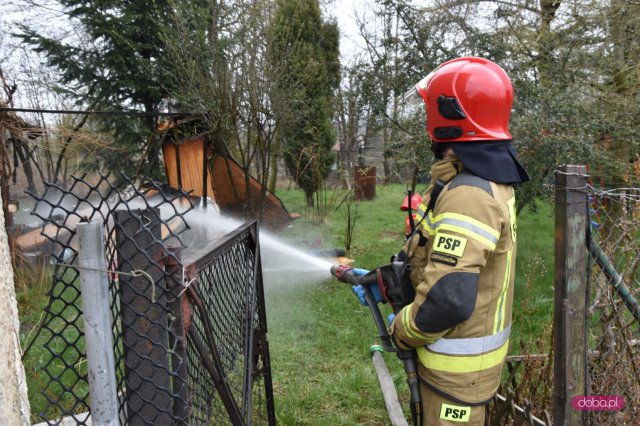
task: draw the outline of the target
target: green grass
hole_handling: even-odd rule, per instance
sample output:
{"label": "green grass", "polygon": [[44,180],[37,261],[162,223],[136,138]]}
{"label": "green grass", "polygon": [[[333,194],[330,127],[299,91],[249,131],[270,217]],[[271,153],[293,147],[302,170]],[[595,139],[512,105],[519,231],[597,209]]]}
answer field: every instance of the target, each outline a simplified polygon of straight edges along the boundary
{"label": "green grass", "polygon": [[[382,397],[368,353],[370,345],[378,342],[377,332],[368,309],[359,305],[348,286],[332,279],[324,282],[269,288],[267,283],[266,298],[277,416],[280,425],[381,425],[389,423]],[[521,353],[523,343],[529,353],[536,352],[536,344],[549,344],[553,307],[553,210],[550,204],[540,203],[536,212],[526,209],[520,213],[518,220],[519,246],[514,303],[514,319],[511,354]],[[356,266],[368,269],[388,262],[390,255],[400,250],[406,213],[398,210],[406,188],[402,185],[378,186],[375,200],[357,202],[358,213],[350,256]],[[282,237],[300,246],[320,241],[325,248],[343,248],[346,220],[344,203],[339,210],[329,208],[322,224],[305,209],[303,192],[295,190],[277,192],[290,212],[300,212],[303,216],[283,232]],[[396,384],[403,406],[407,407],[408,395],[401,363],[393,354],[386,353],[384,357]],[[390,311],[385,304],[385,313]]]}
{"label": "green grass", "polygon": [[553,206],[546,202],[538,202],[536,211],[527,208],[518,216],[518,247],[513,316],[512,342],[511,353],[520,353],[520,341],[531,347],[527,352],[532,353],[536,351],[532,347],[544,343],[547,348],[551,343],[551,327],[553,314],[554,300],[553,282],[554,278],[554,217]]}
{"label": "green grass", "polygon": [[[62,294],[56,294],[60,298],[51,305],[51,311],[60,315],[55,318],[47,320],[44,316],[43,311],[48,302],[47,292],[51,284],[51,270],[47,268],[33,268],[25,266],[16,270],[16,294],[19,306],[21,328],[20,339],[23,350],[29,350],[23,361],[26,376],[31,412],[31,422],[36,423],[42,422],[41,413],[48,419],[54,419],[60,416],[59,410],[53,405],[49,404],[43,393],[56,400],[61,394],[60,405],[66,410],[73,410],[75,402],[73,394],[85,398],[88,392],[87,381],[80,381],[78,375],[87,375],[85,360],[78,361],[81,357],[79,352],[84,351],[84,340],[80,339],[82,328],[82,321],[76,318],[80,311],[75,307],[80,305],[77,290],[70,285]],[[38,334],[39,326],[44,320],[47,326]],[[69,323],[79,324],[80,329],[68,326]],[[76,373],[66,365],[74,365]],[[53,358],[51,351],[60,356]],[[63,385],[68,391],[63,393]],[[53,336],[52,331],[59,334]],[[57,286],[58,291],[63,287]],[[56,377],[57,381],[50,378]]]}
{"label": "green grass", "polygon": [[[354,202],[351,207],[357,211],[350,256],[355,259],[358,266],[366,268],[371,268],[389,261],[390,255],[398,251],[404,235],[404,224],[406,213],[398,209],[404,198],[405,189],[403,185],[396,184],[376,187],[376,199]],[[323,223],[319,223],[318,219],[314,219],[305,206],[303,192],[298,190],[279,191],[277,195],[283,200],[289,212],[298,212],[304,216],[300,220],[294,221],[282,235],[282,237],[302,247],[309,241],[316,241],[319,237],[325,247],[344,248],[344,236],[346,224],[346,206],[344,202],[336,212],[336,205],[329,206],[325,209],[328,213]],[[340,196],[335,197],[331,194],[325,198],[340,200]]]}
{"label": "green grass", "polygon": [[[370,345],[379,341],[368,310],[360,306],[350,293],[349,287],[332,281],[304,286],[267,291],[267,298],[270,347],[278,423],[286,425],[320,425],[385,424],[386,415],[379,392],[375,374],[368,353]],[[400,366],[391,354],[384,354],[393,370],[400,386],[404,379]]]}

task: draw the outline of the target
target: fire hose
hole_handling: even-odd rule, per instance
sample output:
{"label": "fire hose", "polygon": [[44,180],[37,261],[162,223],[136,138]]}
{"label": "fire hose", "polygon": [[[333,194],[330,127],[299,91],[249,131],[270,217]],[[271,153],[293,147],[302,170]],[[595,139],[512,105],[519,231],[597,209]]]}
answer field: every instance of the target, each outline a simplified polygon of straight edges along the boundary
{"label": "fire hose", "polygon": [[[354,285],[361,285],[364,292],[364,298],[371,312],[382,343],[382,347],[385,351],[395,353],[403,363],[404,368],[410,393],[410,407],[414,426],[421,425],[423,415],[419,384],[417,372],[417,358],[415,349],[406,350],[395,347],[375,298],[370,288],[370,285],[378,285],[382,287],[387,284],[385,281],[385,275],[389,280],[389,269],[393,269],[393,264],[378,268],[364,275],[359,275],[354,272],[353,268],[347,265],[336,265],[332,266],[330,271],[332,275],[342,282]],[[392,304],[394,314],[398,314],[400,304]],[[387,397],[385,394],[385,402],[389,407]],[[392,410],[388,410],[390,414]]]}

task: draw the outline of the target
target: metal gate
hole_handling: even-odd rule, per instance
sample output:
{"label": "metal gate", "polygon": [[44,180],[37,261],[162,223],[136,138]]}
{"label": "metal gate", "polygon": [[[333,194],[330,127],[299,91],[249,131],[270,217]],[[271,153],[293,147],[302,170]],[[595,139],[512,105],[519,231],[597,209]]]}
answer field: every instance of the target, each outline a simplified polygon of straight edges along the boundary
{"label": "metal gate", "polygon": [[80,222],[103,221],[110,297],[120,424],[128,425],[164,425],[275,424],[275,418],[257,223],[245,224],[211,243],[206,250],[195,253],[183,242],[189,226],[184,217],[194,208],[186,193],[149,181],[139,190],[125,177],[123,185],[113,185],[107,176],[101,176],[95,183],[77,177],[69,189],[47,184],[44,194],[34,197],[37,201],[35,212],[44,222],[42,234],[52,253],[52,282],[41,326],[27,343],[24,358],[37,357],[41,368],[26,374],[37,374],[41,388],[30,404],[41,420],[58,425],[63,417],[70,417],[79,425],[88,424],[90,411],[88,376],[81,304],[76,226]]}

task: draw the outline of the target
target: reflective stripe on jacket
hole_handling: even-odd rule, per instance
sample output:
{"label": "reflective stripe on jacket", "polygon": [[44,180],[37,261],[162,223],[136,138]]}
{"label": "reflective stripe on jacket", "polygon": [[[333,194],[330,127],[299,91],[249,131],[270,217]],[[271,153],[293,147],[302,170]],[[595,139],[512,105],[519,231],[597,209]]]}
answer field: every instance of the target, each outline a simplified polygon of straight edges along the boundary
{"label": "reflective stripe on jacket", "polygon": [[[459,401],[471,404],[479,404],[488,401],[496,392],[509,345],[516,250],[516,226],[514,193],[511,186],[492,183],[464,170],[450,181],[439,196],[433,211],[425,215],[425,208],[418,212],[424,218],[420,223],[424,235],[428,235],[428,243],[423,247],[404,247],[408,254],[413,254],[418,261],[413,264],[412,281],[416,289],[416,297],[413,303],[405,307],[394,321],[391,332],[399,346],[417,347],[422,380],[439,392]],[[416,243],[409,240],[408,245]]]}

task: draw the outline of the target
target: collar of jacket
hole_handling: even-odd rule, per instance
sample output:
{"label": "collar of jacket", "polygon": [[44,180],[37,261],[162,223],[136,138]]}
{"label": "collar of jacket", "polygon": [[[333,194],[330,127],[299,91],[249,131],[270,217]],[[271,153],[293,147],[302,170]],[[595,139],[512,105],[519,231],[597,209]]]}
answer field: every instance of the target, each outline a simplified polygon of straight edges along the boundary
{"label": "collar of jacket", "polygon": [[464,167],[459,159],[446,159],[438,161],[432,165],[431,172],[431,180],[432,184],[439,180],[443,181],[445,183],[449,182],[454,177],[464,169]]}

